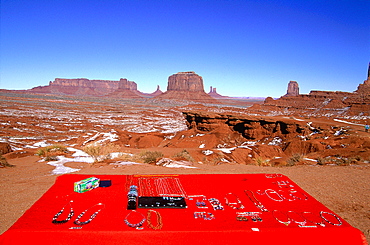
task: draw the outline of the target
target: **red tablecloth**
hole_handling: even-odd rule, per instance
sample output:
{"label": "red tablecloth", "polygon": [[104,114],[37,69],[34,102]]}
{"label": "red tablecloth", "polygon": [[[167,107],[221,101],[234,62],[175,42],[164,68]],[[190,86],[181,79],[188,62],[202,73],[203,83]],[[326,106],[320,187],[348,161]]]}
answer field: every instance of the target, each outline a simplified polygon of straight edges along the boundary
{"label": "red tablecloth", "polygon": [[[104,188],[100,187],[84,193],[77,193],[72,190],[74,182],[93,176],[90,175],[73,175],[58,176],[55,184],[6,232],[0,236],[0,244],[21,244],[26,243],[49,244],[204,244],[323,244],[367,244],[363,234],[305,192],[286,176],[266,174],[204,175],[94,175],[101,180],[111,180],[112,186]],[[154,185],[159,180],[172,180],[166,184],[178,181],[186,198],[187,208],[170,208],[152,209],[159,212],[162,218],[163,228],[156,230],[149,228],[146,221],[143,225],[143,229],[139,230],[126,225],[124,219],[130,212],[127,208],[127,194],[129,186],[134,184],[139,186],[139,193],[145,191],[149,193],[155,191],[156,186],[150,186],[149,190],[143,184]],[[98,210],[96,203],[101,203],[105,206],[90,223],[82,226],[75,225],[73,222],[81,212],[87,209]],[[53,216],[65,206],[65,212],[58,218],[62,220],[69,211],[69,205],[65,205],[71,200],[75,215],[65,224],[52,224]],[[254,221],[247,215],[248,221],[241,221],[236,218],[236,212],[258,212],[258,216],[263,221]],[[264,205],[268,212],[261,212],[246,195],[245,190],[251,190],[256,198]],[[234,203],[237,196],[245,208],[238,210],[232,208],[225,203],[225,196]],[[200,218],[194,219],[194,212],[205,212],[214,214],[214,220],[205,220]],[[209,198],[218,198],[225,210],[214,210],[208,201]],[[201,198],[191,196],[202,195],[206,196],[208,208],[200,208],[195,205]],[[146,217],[149,209],[138,208],[137,211]],[[127,218],[133,221],[141,216],[135,212]],[[287,221],[290,216],[290,224],[284,224],[277,221]],[[323,216],[330,222],[323,220],[319,214],[323,211]],[[314,222],[324,224],[324,227],[313,223]]]}

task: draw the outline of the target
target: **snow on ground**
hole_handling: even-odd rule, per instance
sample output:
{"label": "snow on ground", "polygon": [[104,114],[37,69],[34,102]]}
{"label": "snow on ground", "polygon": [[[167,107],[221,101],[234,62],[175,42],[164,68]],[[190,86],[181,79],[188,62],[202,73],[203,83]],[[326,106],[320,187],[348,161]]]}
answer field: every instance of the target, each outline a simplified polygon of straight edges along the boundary
{"label": "snow on ground", "polygon": [[348,124],[356,125],[361,126],[366,126],[363,124],[359,124],[346,121],[338,119],[332,119],[335,121]]}
{"label": "snow on ground", "polygon": [[191,166],[191,163],[186,161],[175,161],[171,159],[167,158],[161,158],[156,164],[156,165],[171,168],[197,168],[193,166]]}

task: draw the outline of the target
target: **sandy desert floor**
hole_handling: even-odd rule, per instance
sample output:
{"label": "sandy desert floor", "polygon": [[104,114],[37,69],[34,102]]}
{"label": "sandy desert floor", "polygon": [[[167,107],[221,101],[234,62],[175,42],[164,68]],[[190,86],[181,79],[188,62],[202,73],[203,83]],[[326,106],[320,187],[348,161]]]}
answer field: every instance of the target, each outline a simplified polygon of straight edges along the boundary
{"label": "sandy desert floor", "polygon": [[[93,175],[102,174],[166,174],[170,173],[183,174],[221,174],[260,173],[279,173],[287,176],[320,202],[339,215],[353,226],[361,230],[369,241],[370,237],[370,165],[352,166],[309,166],[305,165],[289,167],[263,167],[248,165],[232,164],[212,165],[196,164],[196,168],[189,169],[171,168],[146,164],[125,166],[109,165],[91,166],[86,163],[80,163],[77,162],[64,164],[68,166],[82,169],[75,174],[89,174]],[[38,161],[41,159],[35,155],[22,158],[11,159],[7,162],[16,166],[12,168],[4,168],[0,169],[0,177],[2,181],[0,183],[0,206],[0,232],[3,233],[36,201],[52,186],[57,176],[50,174],[54,167]]]}

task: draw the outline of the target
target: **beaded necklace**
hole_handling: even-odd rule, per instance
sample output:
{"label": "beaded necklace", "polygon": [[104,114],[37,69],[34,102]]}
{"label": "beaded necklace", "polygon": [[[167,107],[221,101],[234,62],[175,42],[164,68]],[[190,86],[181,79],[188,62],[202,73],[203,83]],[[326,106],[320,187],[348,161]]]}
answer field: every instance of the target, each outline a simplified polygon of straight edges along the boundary
{"label": "beaded necklace", "polygon": [[[82,212],[76,219],[74,222],[74,224],[78,225],[82,225],[80,226],[90,223],[97,215],[105,206],[105,205],[101,203],[97,203],[99,204],[96,204]],[[96,206],[101,206],[101,208],[97,210],[97,211],[93,213],[87,221],[81,222],[79,221],[84,215],[88,210]]]}
{"label": "beaded necklace", "polygon": [[[124,220],[125,224],[130,227],[134,228],[138,228],[142,226],[146,220],[145,216],[141,213],[135,210],[130,210],[132,211],[128,213]],[[133,224],[128,221],[128,218],[135,213],[137,213],[141,215],[142,217],[141,221],[139,223],[135,223]]]}
{"label": "beaded necklace", "polygon": [[[154,210],[148,210],[147,217],[148,227],[155,230],[161,229],[163,227],[162,218],[159,212],[158,212]],[[157,221],[157,225],[155,227],[152,223],[151,217],[152,213],[155,213]]]}
{"label": "beaded necklace", "polygon": [[[55,215],[52,220],[52,223],[55,224],[63,224],[67,222],[71,219],[74,214],[74,211],[71,203],[74,201],[72,200],[70,201],[56,214]],[[67,218],[63,220],[57,220],[59,216],[63,213],[65,209],[69,204],[70,210],[70,211]]]}

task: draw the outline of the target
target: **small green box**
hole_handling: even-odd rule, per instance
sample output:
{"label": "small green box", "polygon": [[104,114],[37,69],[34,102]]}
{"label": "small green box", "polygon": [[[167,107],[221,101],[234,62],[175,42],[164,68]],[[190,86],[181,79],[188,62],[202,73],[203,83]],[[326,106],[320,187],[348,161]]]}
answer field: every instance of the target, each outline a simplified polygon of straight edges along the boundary
{"label": "small green box", "polygon": [[83,193],[89,191],[98,187],[99,187],[99,185],[100,179],[99,179],[95,177],[90,177],[88,178],[74,183],[74,191],[79,193]]}

